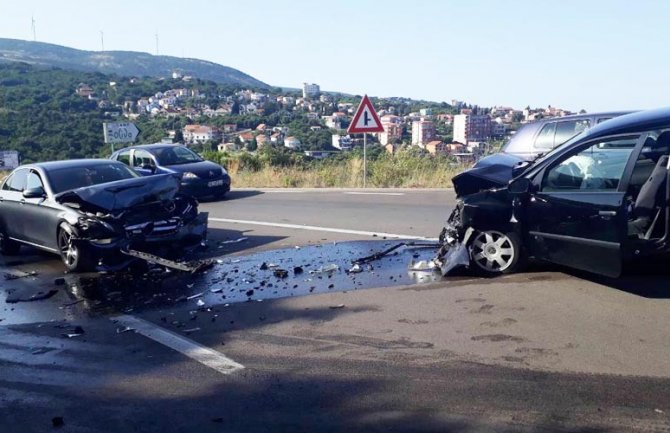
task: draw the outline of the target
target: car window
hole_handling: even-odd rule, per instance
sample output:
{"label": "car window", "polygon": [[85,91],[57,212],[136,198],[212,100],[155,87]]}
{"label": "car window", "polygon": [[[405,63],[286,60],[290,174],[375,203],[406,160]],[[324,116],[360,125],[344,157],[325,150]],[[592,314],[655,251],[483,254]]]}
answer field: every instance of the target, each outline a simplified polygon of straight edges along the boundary
{"label": "car window", "polygon": [[603,117],[598,119],[597,120],[597,124],[599,124],[603,122],[611,119],[613,117]]}
{"label": "car window", "polygon": [[3,186],[3,190],[11,191],[20,192],[25,188],[27,175],[28,175],[28,169],[19,169],[14,172],[7,180]]}
{"label": "car window", "polygon": [[144,150],[140,150],[136,149],[134,153],[133,160],[133,167],[141,167],[144,165],[148,165],[154,167],[155,165],[153,158],[150,153]]}
{"label": "car window", "polygon": [[639,136],[633,136],[601,141],[592,144],[575,154],[567,155],[560,161],[546,172],[542,184],[542,192],[563,192],[567,191],[574,192],[617,191],[627,163],[636,144]]}
{"label": "car window", "polygon": [[116,160],[123,163],[127,165],[130,165],[130,150],[126,150],[119,152],[117,155]]}
{"label": "car window", "polygon": [[550,149],[554,147],[554,139],[556,124],[554,121],[545,125],[540,131],[535,141],[534,145],[535,149],[546,150]]}
{"label": "car window", "polygon": [[44,188],[44,186],[40,177],[36,172],[31,171],[27,176],[26,185],[25,189]]}
{"label": "car window", "polygon": [[183,164],[202,161],[202,158],[194,152],[182,146],[172,146],[163,148],[155,149],[154,153],[162,166]]}
{"label": "car window", "polygon": [[47,174],[52,189],[55,194],[79,188],[115,181],[140,177],[140,175],[125,165],[110,161],[108,164],[97,164],[90,166],[69,167],[65,168],[49,170]]}
{"label": "car window", "polygon": [[561,121],[557,123],[555,132],[554,143],[552,147],[557,146],[565,142],[580,133],[586,129],[590,126],[590,119],[582,119],[578,120]]}

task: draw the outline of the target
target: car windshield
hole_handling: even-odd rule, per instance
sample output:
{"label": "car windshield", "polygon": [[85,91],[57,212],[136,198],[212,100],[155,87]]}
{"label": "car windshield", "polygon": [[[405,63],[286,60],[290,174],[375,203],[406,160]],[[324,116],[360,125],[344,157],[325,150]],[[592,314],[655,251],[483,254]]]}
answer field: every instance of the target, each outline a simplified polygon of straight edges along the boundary
{"label": "car windshield", "polygon": [[587,135],[589,130],[588,129],[583,131],[569,140],[562,144],[543,154],[539,154],[537,158],[530,163],[529,167],[535,165],[540,162],[550,157],[559,152],[564,148],[571,145],[572,143],[581,139],[586,135]]}
{"label": "car windshield", "polygon": [[47,175],[49,179],[52,189],[55,194],[83,187],[95,185],[139,177],[139,175],[128,167],[121,163],[110,162],[105,164],[95,164],[90,166],[68,167],[48,170]]}
{"label": "car windshield", "polygon": [[176,147],[165,147],[152,150],[152,152],[156,157],[160,165],[166,166],[184,164],[203,161],[203,160],[199,155],[185,147],[178,146]]}

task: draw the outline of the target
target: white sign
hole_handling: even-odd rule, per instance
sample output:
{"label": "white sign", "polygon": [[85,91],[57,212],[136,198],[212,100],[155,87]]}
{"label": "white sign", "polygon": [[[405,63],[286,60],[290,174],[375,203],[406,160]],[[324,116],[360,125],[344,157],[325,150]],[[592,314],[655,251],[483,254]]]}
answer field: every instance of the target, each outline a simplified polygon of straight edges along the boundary
{"label": "white sign", "polygon": [[113,144],[118,143],[129,143],[134,141],[139,133],[138,129],[132,122],[117,122],[113,123],[103,123],[104,137],[104,142]]}
{"label": "white sign", "polygon": [[17,151],[0,151],[0,170],[12,170],[19,166],[19,155]]}

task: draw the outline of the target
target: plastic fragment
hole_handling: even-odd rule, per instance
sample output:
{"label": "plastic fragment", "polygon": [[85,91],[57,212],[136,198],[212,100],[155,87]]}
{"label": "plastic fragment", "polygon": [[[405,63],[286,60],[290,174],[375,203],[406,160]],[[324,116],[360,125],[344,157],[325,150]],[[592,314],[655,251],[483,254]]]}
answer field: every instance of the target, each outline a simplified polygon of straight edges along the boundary
{"label": "plastic fragment", "polygon": [[341,309],[345,307],[345,305],[343,304],[336,304],[338,305],[333,305],[328,308],[332,309]]}
{"label": "plastic fragment", "polygon": [[198,299],[196,303],[196,304],[198,307],[202,307],[206,305],[205,303],[202,299]]}
{"label": "plastic fragment", "polygon": [[346,272],[351,273],[359,273],[363,271],[362,267],[357,263],[356,263]]}
{"label": "plastic fragment", "polygon": [[275,277],[283,279],[288,277],[288,271],[285,270],[280,268],[278,268],[273,271],[273,274]]}
{"label": "plastic fragment", "polygon": [[239,243],[244,241],[248,239],[247,237],[243,237],[236,239],[232,240],[222,241],[221,244],[230,244]]}

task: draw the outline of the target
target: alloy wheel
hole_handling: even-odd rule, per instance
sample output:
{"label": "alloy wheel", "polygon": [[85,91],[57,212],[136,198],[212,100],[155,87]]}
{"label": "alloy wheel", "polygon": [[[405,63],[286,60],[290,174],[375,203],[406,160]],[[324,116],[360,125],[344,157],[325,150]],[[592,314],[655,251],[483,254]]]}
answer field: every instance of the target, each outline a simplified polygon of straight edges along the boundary
{"label": "alloy wheel", "polygon": [[504,271],[510,267],[514,263],[517,252],[512,241],[506,234],[496,231],[484,231],[478,233],[471,245],[471,257],[478,267],[487,272],[492,273],[499,273]]}

